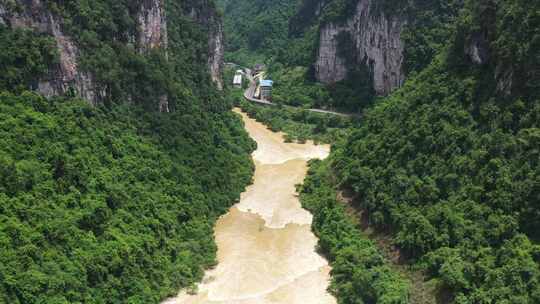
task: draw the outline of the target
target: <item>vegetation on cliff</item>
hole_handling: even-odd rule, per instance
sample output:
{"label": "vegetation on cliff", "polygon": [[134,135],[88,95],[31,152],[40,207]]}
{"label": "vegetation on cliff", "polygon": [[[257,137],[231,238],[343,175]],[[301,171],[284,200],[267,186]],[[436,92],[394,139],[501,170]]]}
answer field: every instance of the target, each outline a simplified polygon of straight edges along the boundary
{"label": "vegetation on cliff", "polygon": [[[99,88],[106,92],[102,105],[93,108],[85,101],[74,98],[76,92],[70,91],[65,96],[48,99],[25,90],[36,86],[59,61],[59,51],[53,38],[27,29],[15,29],[0,25],[0,204],[0,303],[156,303],[201,280],[205,268],[214,265],[216,250],[212,229],[216,219],[235,202],[251,179],[253,167],[248,155],[254,148],[239,119],[229,111],[232,107],[214,87],[208,74],[208,35],[205,28],[185,13],[191,3],[187,1],[167,1],[169,48],[141,53],[132,43],[136,28],[136,7],[133,1],[46,1],[48,9],[63,20],[62,29],[73,38],[80,54],[79,72],[91,72]],[[159,99],[168,95],[171,113],[157,113]]]}
{"label": "vegetation on cliff", "polygon": [[308,139],[313,140],[317,143],[324,143],[328,144],[333,143],[346,136],[348,129],[353,127],[356,123],[354,118],[311,112],[306,109],[282,106],[272,107],[257,105],[250,102],[246,101],[241,97],[235,97],[238,104],[249,116],[266,125],[274,132],[285,132],[285,141],[295,141],[303,143]]}
{"label": "vegetation on cliff", "polygon": [[330,289],[336,296],[339,303],[368,303],[391,304],[409,304],[410,283],[401,275],[389,266],[388,261],[384,258],[374,242],[370,240],[360,232],[356,219],[346,212],[344,203],[338,200],[335,181],[328,161],[311,161],[308,175],[300,189],[300,199],[303,206],[313,214],[313,230],[320,240],[318,245],[320,250],[329,260],[332,267],[332,280]]}
{"label": "vegetation on cliff", "polygon": [[[539,188],[540,178],[538,146],[540,113],[540,26],[539,5],[534,2],[518,0],[484,1],[449,1],[378,2],[385,13],[416,16],[402,34],[406,43],[405,65],[409,78],[402,89],[368,107],[361,126],[352,132],[346,141],[337,143],[333,151],[331,170],[323,164],[314,164],[302,192],[304,204],[315,216],[314,226],[320,238],[323,251],[347,245],[349,238],[327,238],[337,226],[326,230],[319,228],[332,223],[333,218],[323,216],[336,208],[335,195],[319,180],[331,179],[330,171],[337,174],[338,184],[354,191],[360,206],[372,226],[391,234],[395,243],[410,263],[426,272],[427,277],[443,291],[448,291],[452,303],[540,303]],[[383,301],[361,294],[367,288],[351,288],[364,283],[365,277],[344,275],[341,271],[351,274],[357,269],[367,270],[352,263],[343,268],[335,264],[333,289],[342,303]],[[297,38],[316,25],[318,21],[296,17],[290,22]],[[300,78],[288,71],[286,61],[281,61],[282,74]],[[340,16],[342,6],[338,4],[326,6]],[[304,1],[312,6],[312,15],[316,10],[315,1]],[[303,7],[299,11],[309,15],[310,9]],[[361,254],[364,250],[356,249],[351,254]],[[323,13],[320,20],[331,22]],[[266,119],[270,124],[278,118]],[[297,22],[306,22],[304,27]]]}
{"label": "vegetation on cliff", "polygon": [[0,25],[0,55],[0,87],[0,91],[5,90],[10,90],[16,92],[22,92],[35,84],[37,77],[43,76],[47,73],[49,65],[55,63],[58,59],[58,54],[54,40],[46,35],[40,35],[28,30],[20,29],[16,30],[12,30]]}
{"label": "vegetation on cliff", "polygon": [[[539,207],[540,158],[538,154],[540,125],[539,91],[540,49],[539,7],[537,3],[518,0],[496,2],[487,1],[468,1],[458,20],[455,33],[430,66],[408,80],[403,88],[380,102],[366,113],[363,123],[337,151],[333,166],[339,175],[341,185],[356,191],[361,206],[366,210],[371,224],[394,234],[396,243],[411,260],[416,262],[453,294],[455,303],[536,303],[540,301],[540,247],[537,243],[540,226]],[[471,47],[490,56],[479,59],[469,51]]]}
{"label": "vegetation on cliff", "polygon": [[0,256],[0,303],[154,303],[201,279],[204,269],[214,263],[216,248],[212,238],[214,220],[236,201],[250,179],[252,167],[247,155],[253,148],[239,120],[231,113],[178,112],[171,114],[146,113],[134,107],[92,108],[85,101],[65,99],[47,100],[33,93],[25,92],[20,95],[0,94],[0,207],[0,241],[2,249]]}
{"label": "vegetation on cliff", "polygon": [[[160,97],[168,95],[170,109],[174,110],[176,106],[189,100],[191,94],[195,94],[206,99],[213,97],[207,95],[215,92],[209,79],[208,66],[209,51],[208,44],[208,28],[202,25],[190,15],[191,9],[211,11],[215,5],[212,0],[197,4],[190,0],[176,1],[163,1],[168,23],[167,29],[161,28],[162,24],[152,24],[149,30],[159,32],[164,38],[167,31],[168,43],[164,41],[152,47],[143,45],[144,41],[138,41],[140,15],[144,14],[143,1],[115,0],[83,1],[69,1],[47,0],[41,9],[47,9],[59,25],[63,34],[74,42],[76,49],[70,51],[78,56],[77,69],[79,73],[89,73],[100,97],[100,101],[107,104],[130,101],[151,110],[158,109]],[[24,30],[13,31],[0,25],[2,35],[11,35],[16,42],[10,41],[7,36],[1,41],[2,49],[10,50],[14,44],[21,50],[21,54],[6,53],[1,64],[12,64],[11,69],[35,72],[33,81],[38,80],[39,73],[43,74],[59,60],[49,53],[55,45],[54,40],[43,35]],[[7,9],[15,12],[23,11],[27,3],[7,2]],[[22,60],[10,63],[10,61],[27,55],[24,68],[20,67]],[[34,36],[30,39],[14,35],[19,32]]]}

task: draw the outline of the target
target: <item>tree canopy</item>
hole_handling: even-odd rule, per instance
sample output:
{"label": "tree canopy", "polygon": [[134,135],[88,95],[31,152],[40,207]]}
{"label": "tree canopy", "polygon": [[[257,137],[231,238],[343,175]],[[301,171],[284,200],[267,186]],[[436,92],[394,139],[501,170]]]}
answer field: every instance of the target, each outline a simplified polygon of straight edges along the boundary
{"label": "tree canopy", "polygon": [[[208,30],[184,13],[189,1],[166,1],[170,47],[167,54],[162,50],[139,52],[130,40],[136,30],[135,11],[138,3],[131,1],[50,1],[44,1],[51,13],[63,18],[62,30],[73,39],[80,51],[79,72],[91,72],[99,88],[107,91],[103,104],[93,107],[69,93],[48,99],[30,91],[58,62],[58,52],[54,38],[25,29],[14,29],[0,24],[0,198],[0,303],[156,303],[201,280],[205,269],[215,264],[216,252],[212,229],[216,219],[240,198],[240,194],[251,180],[253,165],[249,156],[255,145],[244,130],[240,119],[230,111],[232,104],[215,89],[208,72]],[[157,113],[159,98],[167,94],[172,113]]]}
{"label": "tree canopy", "polygon": [[[539,52],[538,4],[516,0],[495,2],[491,1],[468,1],[457,22],[455,33],[433,62],[419,73],[409,78],[403,88],[377,104],[365,114],[363,123],[338,150],[333,166],[340,177],[341,185],[354,189],[373,226],[394,232],[395,242],[413,260],[424,266],[430,275],[441,280],[454,294],[456,303],[535,303],[540,301],[540,265],[538,240],[540,197],[540,172],[538,148],[540,101],[535,76],[540,67]],[[491,57],[482,64],[474,63],[465,51],[467,45],[477,39],[479,32]],[[508,71],[519,72],[508,78]],[[510,31],[524,35],[509,35]]]}

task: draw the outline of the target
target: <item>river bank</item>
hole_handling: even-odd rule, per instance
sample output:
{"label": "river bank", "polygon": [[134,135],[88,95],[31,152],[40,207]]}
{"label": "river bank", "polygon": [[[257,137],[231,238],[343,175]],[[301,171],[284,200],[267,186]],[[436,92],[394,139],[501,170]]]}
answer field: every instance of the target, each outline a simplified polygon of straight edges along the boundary
{"label": "river bank", "polygon": [[328,262],[315,251],[317,239],[311,230],[312,216],[309,212],[302,208],[296,193],[295,184],[301,184],[307,172],[307,161],[311,159],[323,159],[328,156],[330,148],[326,145],[316,145],[309,140],[305,144],[285,143],[283,134],[270,131],[262,124],[255,121],[236,108],[235,112],[241,115],[250,136],[257,142],[258,149],[252,154],[256,167],[253,184],[242,194],[240,202],[231,208],[230,212],[219,219],[215,227],[215,236],[218,247],[218,265],[206,273],[203,283],[199,285],[197,294],[181,293],[178,297],[168,300],[163,304],[186,303],[330,303],[336,303],[336,299],[327,292],[330,278]]}

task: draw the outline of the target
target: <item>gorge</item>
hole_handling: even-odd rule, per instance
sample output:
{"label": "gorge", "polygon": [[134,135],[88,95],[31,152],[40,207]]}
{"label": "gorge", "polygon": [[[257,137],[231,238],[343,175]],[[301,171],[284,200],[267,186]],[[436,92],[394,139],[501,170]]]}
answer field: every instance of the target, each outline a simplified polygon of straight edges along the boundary
{"label": "gorge", "polygon": [[218,265],[206,274],[195,295],[181,294],[176,298],[163,302],[163,304],[196,303],[329,303],[336,303],[335,299],[327,293],[330,270],[326,261],[315,251],[317,240],[311,231],[312,215],[302,208],[296,194],[295,185],[302,182],[307,171],[307,161],[314,158],[325,158],[329,152],[329,147],[321,145],[317,146],[310,142],[305,144],[285,143],[282,134],[274,133],[258,122],[236,109],[241,115],[249,134],[257,143],[257,148],[252,154],[255,164],[254,182],[242,195],[239,203],[218,220],[215,229],[216,242],[218,246]]}
{"label": "gorge", "polygon": [[89,1],[1,0],[0,5],[0,242],[0,303],[157,303],[200,280],[205,270],[215,262],[216,247],[212,236],[214,222],[238,199],[251,178],[253,166],[249,156],[254,146],[237,117],[230,110],[232,105],[221,94],[222,38],[220,19],[212,1],[125,1],[109,0]]}
{"label": "gorge", "polygon": [[[0,0],[0,304],[138,303],[188,303],[533,304],[540,303],[540,2],[519,0],[78,0]],[[271,89],[265,88],[272,106],[261,106],[244,97],[245,82],[231,86],[234,75],[249,74],[253,65],[265,66],[262,77],[273,80]],[[224,59],[248,68],[241,69],[223,64]]]}

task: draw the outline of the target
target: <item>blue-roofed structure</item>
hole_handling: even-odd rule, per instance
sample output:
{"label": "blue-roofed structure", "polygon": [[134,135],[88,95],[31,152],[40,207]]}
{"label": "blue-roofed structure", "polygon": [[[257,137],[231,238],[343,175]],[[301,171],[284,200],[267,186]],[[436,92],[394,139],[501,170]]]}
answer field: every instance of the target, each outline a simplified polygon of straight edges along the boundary
{"label": "blue-roofed structure", "polygon": [[261,80],[260,82],[260,86],[263,87],[270,87],[270,89],[273,85],[273,81],[271,80]]}
{"label": "blue-roofed structure", "polygon": [[267,101],[271,101],[272,97],[272,91],[273,81],[271,80],[261,80],[259,84],[260,88],[260,93],[261,99]]}

